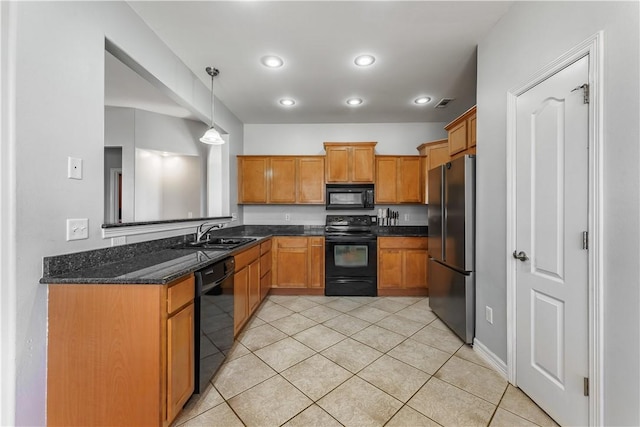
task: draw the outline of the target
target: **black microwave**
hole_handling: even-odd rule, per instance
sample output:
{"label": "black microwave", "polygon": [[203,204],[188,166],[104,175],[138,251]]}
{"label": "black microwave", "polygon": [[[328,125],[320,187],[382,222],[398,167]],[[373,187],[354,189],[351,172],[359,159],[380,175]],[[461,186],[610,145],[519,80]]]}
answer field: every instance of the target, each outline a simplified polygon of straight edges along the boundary
{"label": "black microwave", "polygon": [[326,210],[374,210],[374,184],[326,184]]}

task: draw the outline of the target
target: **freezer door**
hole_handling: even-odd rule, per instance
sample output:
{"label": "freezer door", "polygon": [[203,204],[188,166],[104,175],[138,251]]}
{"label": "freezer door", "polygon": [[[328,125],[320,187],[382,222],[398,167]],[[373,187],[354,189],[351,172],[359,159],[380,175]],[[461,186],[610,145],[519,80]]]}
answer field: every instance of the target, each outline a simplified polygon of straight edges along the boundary
{"label": "freezer door", "polygon": [[444,256],[443,252],[444,248],[442,243],[443,231],[443,209],[442,196],[443,189],[442,185],[443,179],[443,165],[429,170],[428,188],[429,186],[427,211],[428,219],[428,251],[430,256],[438,260],[442,261]]}
{"label": "freezer door", "polygon": [[466,343],[472,344],[475,332],[475,280],[474,273],[463,274],[444,265],[432,259],[429,259],[428,272],[429,294],[429,304],[433,312],[454,332]]}
{"label": "freezer door", "polygon": [[475,218],[475,156],[463,156],[444,165],[444,256],[443,261],[448,265],[460,271],[474,271],[475,229],[474,231]]}

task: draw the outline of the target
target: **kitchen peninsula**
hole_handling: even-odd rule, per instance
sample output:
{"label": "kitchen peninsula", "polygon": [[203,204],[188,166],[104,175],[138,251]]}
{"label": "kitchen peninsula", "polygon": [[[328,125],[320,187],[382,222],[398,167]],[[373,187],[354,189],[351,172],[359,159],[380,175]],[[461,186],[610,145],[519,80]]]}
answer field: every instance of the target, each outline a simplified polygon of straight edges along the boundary
{"label": "kitchen peninsula", "polygon": [[[235,257],[237,266],[234,287],[234,330],[236,337],[268,292],[288,294],[324,294],[324,275],[316,279],[321,287],[286,284],[288,271],[298,272],[324,262],[324,229],[320,226],[270,226],[246,225],[215,230],[211,236],[254,237],[253,241],[229,251],[187,249],[184,244],[194,239],[191,235],[45,258],[41,283],[49,285],[48,418],[49,425],[109,424],[170,425],[193,392],[194,298],[194,272],[228,257]],[[287,242],[293,239],[314,239],[322,244],[322,251],[294,268],[286,262],[279,261],[278,241]],[[396,237],[413,238],[426,236],[426,226],[380,227],[377,233],[385,239]],[[299,247],[291,250],[298,257],[306,252]]]}

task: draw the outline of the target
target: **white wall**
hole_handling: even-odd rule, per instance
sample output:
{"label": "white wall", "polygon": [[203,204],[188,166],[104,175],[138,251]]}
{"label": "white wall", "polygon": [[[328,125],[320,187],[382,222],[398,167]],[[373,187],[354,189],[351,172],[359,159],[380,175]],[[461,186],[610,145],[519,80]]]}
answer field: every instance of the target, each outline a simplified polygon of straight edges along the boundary
{"label": "white wall", "polygon": [[[425,142],[446,138],[448,134],[444,130],[445,123],[370,123],[366,124],[245,124],[244,155],[325,155],[323,142],[377,142],[376,154],[418,155],[417,147]],[[327,213],[323,206],[255,206],[247,205],[242,208],[243,212],[243,220],[245,224],[323,224]],[[425,225],[427,221],[425,206],[407,205],[390,206],[401,213],[402,224],[409,225]],[[287,222],[284,218],[284,213],[291,213],[291,220]],[[409,221],[404,221],[404,213],[411,215]]]}
{"label": "white wall", "polygon": [[163,202],[161,218],[166,220],[173,219],[196,218],[200,216],[202,202],[200,188],[192,183],[197,182],[202,178],[201,167],[202,162],[200,158],[196,156],[163,156],[162,171],[163,181],[162,185],[163,194],[162,198]]}
{"label": "white wall", "polygon": [[[210,91],[124,2],[14,2],[16,15],[10,24],[15,25],[15,39],[9,40],[16,52],[15,65],[15,111],[9,116],[15,129],[16,153],[10,153],[12,163],[18,166],[16,172],[16,275],[19,279],[15,287],[16,303],[16,376],[5,380],[15,385],[16,400],[15,419],[17,425],[45,425],[47,298],[47,286],[37,283],[42,275],[42,257],[109,246],[109,242],[101,238],[101,225],[103,221],[104,75],[105,37],[120,47],[204,118],[209,115]],[[242,123],[219,102],[216,106],[216,123],[230,134],[228,152],[242,152]],[[89,239],[70,242],[65,241],[65,218],[89,218]],[[67,156],[83,158],[84,180],[66,179]],[[171,233],[136,236],[129,241],[137,241],[166,236]]]}
{"label": "white wall", "polygon": [[155,152],[139,149],[135,149],[135,162],[136,166],[135,171],[135,209],[137,221],[147,221],[162,219],[163,197],[163,180],[160,173],[163,169],[163,160],[160,154]]}
{"label": "white wall", "polygon": [[[172,208],[172,213],[167,216],[168,212],[163,206],[172,204],[170,198],[163,202],[155,197],[159,191],[165,187],[157,178],[168,176],[157,172],[171,172],[165,166],[169,165],[165,160],[157,159],[153,160],[152,151],[158,155],[162,152],[201,157],[201,164],[197,166],[198,174],[180,175],[182,179],[178,180],[188,191],[202,191],[197,195],[200,205],[196,210],[191,206],[183,206],[186,218],[186,211],[192,211],[195,218],[206,216],[206,167],[208,152],[208,147],[198,141],[199,137],[205,132],[208,126],[201,122],[156,113],[132,108],[105,106],[105,147],[119,146],[123,148],[123,222],[146,221],[165,219],[179,219],[178,212]],[[153,164],[162,165],[162,169],[156,169]],[[190,183],[184,180],[188,177],[193,179]],[[143,149],[144,155],[140,154],[139,149]],[[144,181],[138,183],[138,177]],[[137,170],[141,165],[143,170]]]}
{"label": "white wall", "polygon": [[134,109],[135,128],[133,129],[135,146],[138,148],[196,156],[200,155],[206,151],[205,146],[198,140],[209,127],[204,123],[186,119],[174,117],[138,109]]}
{"label": "white wall", "polygon": [[354,124],[245,124],[244,155],[320,155],[324,154],[323,142],[378,142],[376,149],[377,154],[418,155],[417,147],[424,142],[446,138],[447,134],[443,129],[446,123],[437,123],[376,123]]}
{"label": "white wall", "polygon": [[122,147],[105,147],[104,168],[104,214],[105,222],[116,222],[115,218],[111,221],[112,213],[115,204],[112,199],[111,188],[111,169],[117,169],[122,170]]}
{"label": "white wall", "polygon": [[[604,31],[604,283],[605,290],[604,413],[605,425],[640,425],[638,403],[640,399],[640,309],[639,269],[640,233],[639,115],[639,2],[516,2],[480,44],[478,49],[477,200],[477,338],[502,360],[506,362],[506,266],[511,248],[506,248],[506,134],[506,92],[524,83],[530,76],[561,55],[600,30]],[[494,325],[487,324],[482,315],[485,304],[493,307]]]}
{"label": "white wall", "polygon": [[135,109],[112,107],[105,106],[104,115],[104,143],[105,147],[122,147],[122,218],[123,222],[130,222],[134,220],[135,194]]}

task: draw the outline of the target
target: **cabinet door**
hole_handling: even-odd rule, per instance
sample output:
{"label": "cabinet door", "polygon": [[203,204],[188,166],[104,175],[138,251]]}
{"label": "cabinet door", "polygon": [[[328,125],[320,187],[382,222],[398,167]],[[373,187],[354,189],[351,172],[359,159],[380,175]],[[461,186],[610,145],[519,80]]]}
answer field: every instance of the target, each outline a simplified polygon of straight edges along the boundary
{"label": "cabinet door", "polygon": [[387,203],[396,203],[398,199],[397,192],[398,183],[397,180],[397,157],[393,156],[378,156],[376,159],[376,177],[375,186],[376,196],[375,201],[380,204]]}
{"label": "cabinet door", "polygon": [[378,287],[382,289],[387,288],[397,289],[402,287],[402,251],[399,249],[378,249]]}
{"label": "cabinet door", "polygon": [[270,159],[269,186],[269,203],[296,203],[296,159],[293,157],[288,157],[280,158],[274,157]]}
{"label": "cabinet door", "polygon": [[466,119],[452,128],[448,130],[449,150],[449,155],[452,155],[467,149],[467,124]]}
{"label": "cabinet door", "polygon": [[352,147],[352,160],[351,158],[352,165],[351,178],[352,182],[368,182],[366,183],[374,182],[375,175],[374,171],[375,167],[375,162],[374,147],[372,146],[361,147],[357,146]]}
{"label": "cabinet door", "polygon": [[261,291],[260,287],[261,283],[260,266],[260,258],[256,258],[253,262],[249,264],[248,269],[248,277],[249,299],[249,304],[248,317],[252,314],[259,305],[261,300]]}
{"label": "cabinet door", "polygon": [[469,131],[468,140],[468,144],[469,148],[477,146],[476,145],[476,116],[475,114],[469,118],[468,121],[468,133]]}
{"label": "cabinet door", "polygon": [[446,145],[440,147],[431,149],[428,156],[429,164],[429,170],[441,165],[449,161],[450,159],[448,148]]}
{"label": "cabinet door", "polygon": [[260,277],[264,276],[267,272],[271,271],[272,261],[272,253],[273,252],[269,251],[261,255],[260,260]]}
{"label": "cabinet door", "polygon": [[421,194],[421,167],[420,158],[416,156],[417,157],[403,157],[399,158],[398,172],[397,177],[398,189],[397,202],[402,203],[419,203],[422,201]]}
{"label": "cabinet door", "polygon": [[267,203],[268,197],[267,175],[268,169],[268,157],[238,157],[238,203]]}
{"label": "cabinet door", "polygon": [[298,203],[313,204],[324,204],[325,200],[325,158],[319,157],[302,157],[298,159]]}
{"label": "cabinet door", "polygon": [[404,277],[403,282],[405,288],[427,288],[427,269],[428,255],[426,249],[407,249],[404,253],[404,263],[403,267]]}
{"label": "cabinet door", "polygon": [[234,274],[234,335],[237,335],[248,319],[249,306],[248,297],[249,291],[248,287],[249,281],[248,266],[238,271]]}
{"label": "cabinet door", "polygon": [[348,182],[350,178],[349,175],[349,170],[350,152],[349,147],[343,146],[338,146],[334,147],[326,147],[326,182],[331,183],[335,183]]}
{"label": "cabinet door", "polygon": [[167,320],[167,420],[172,421],[180,411],[193,392],[194,388],[194,306],[193,302]]}
{"label": "cabinet door", "polygon": [[324,237],[309,237],[310,253],[310,277],[309,288],[324,288],[325,282],[325,254]]}
{"label": "cabinet door", "polygon": [[[265,300],[264,299],[267,295],[271,287],[272,277],[272,273],[270,269],[268,272],[264,274],[260,280],[261,300]],[[271,256],[271,252],[269,252],[268,256]]]}
{"label": "cabinet door", "polygon": [[308,246],[308,242],[306,237],[284,237],[276,239],[276,243],[274,271],[275,276],[272,287],[291,288],[306,288],[309,282],[308,257],[309,253]]}

